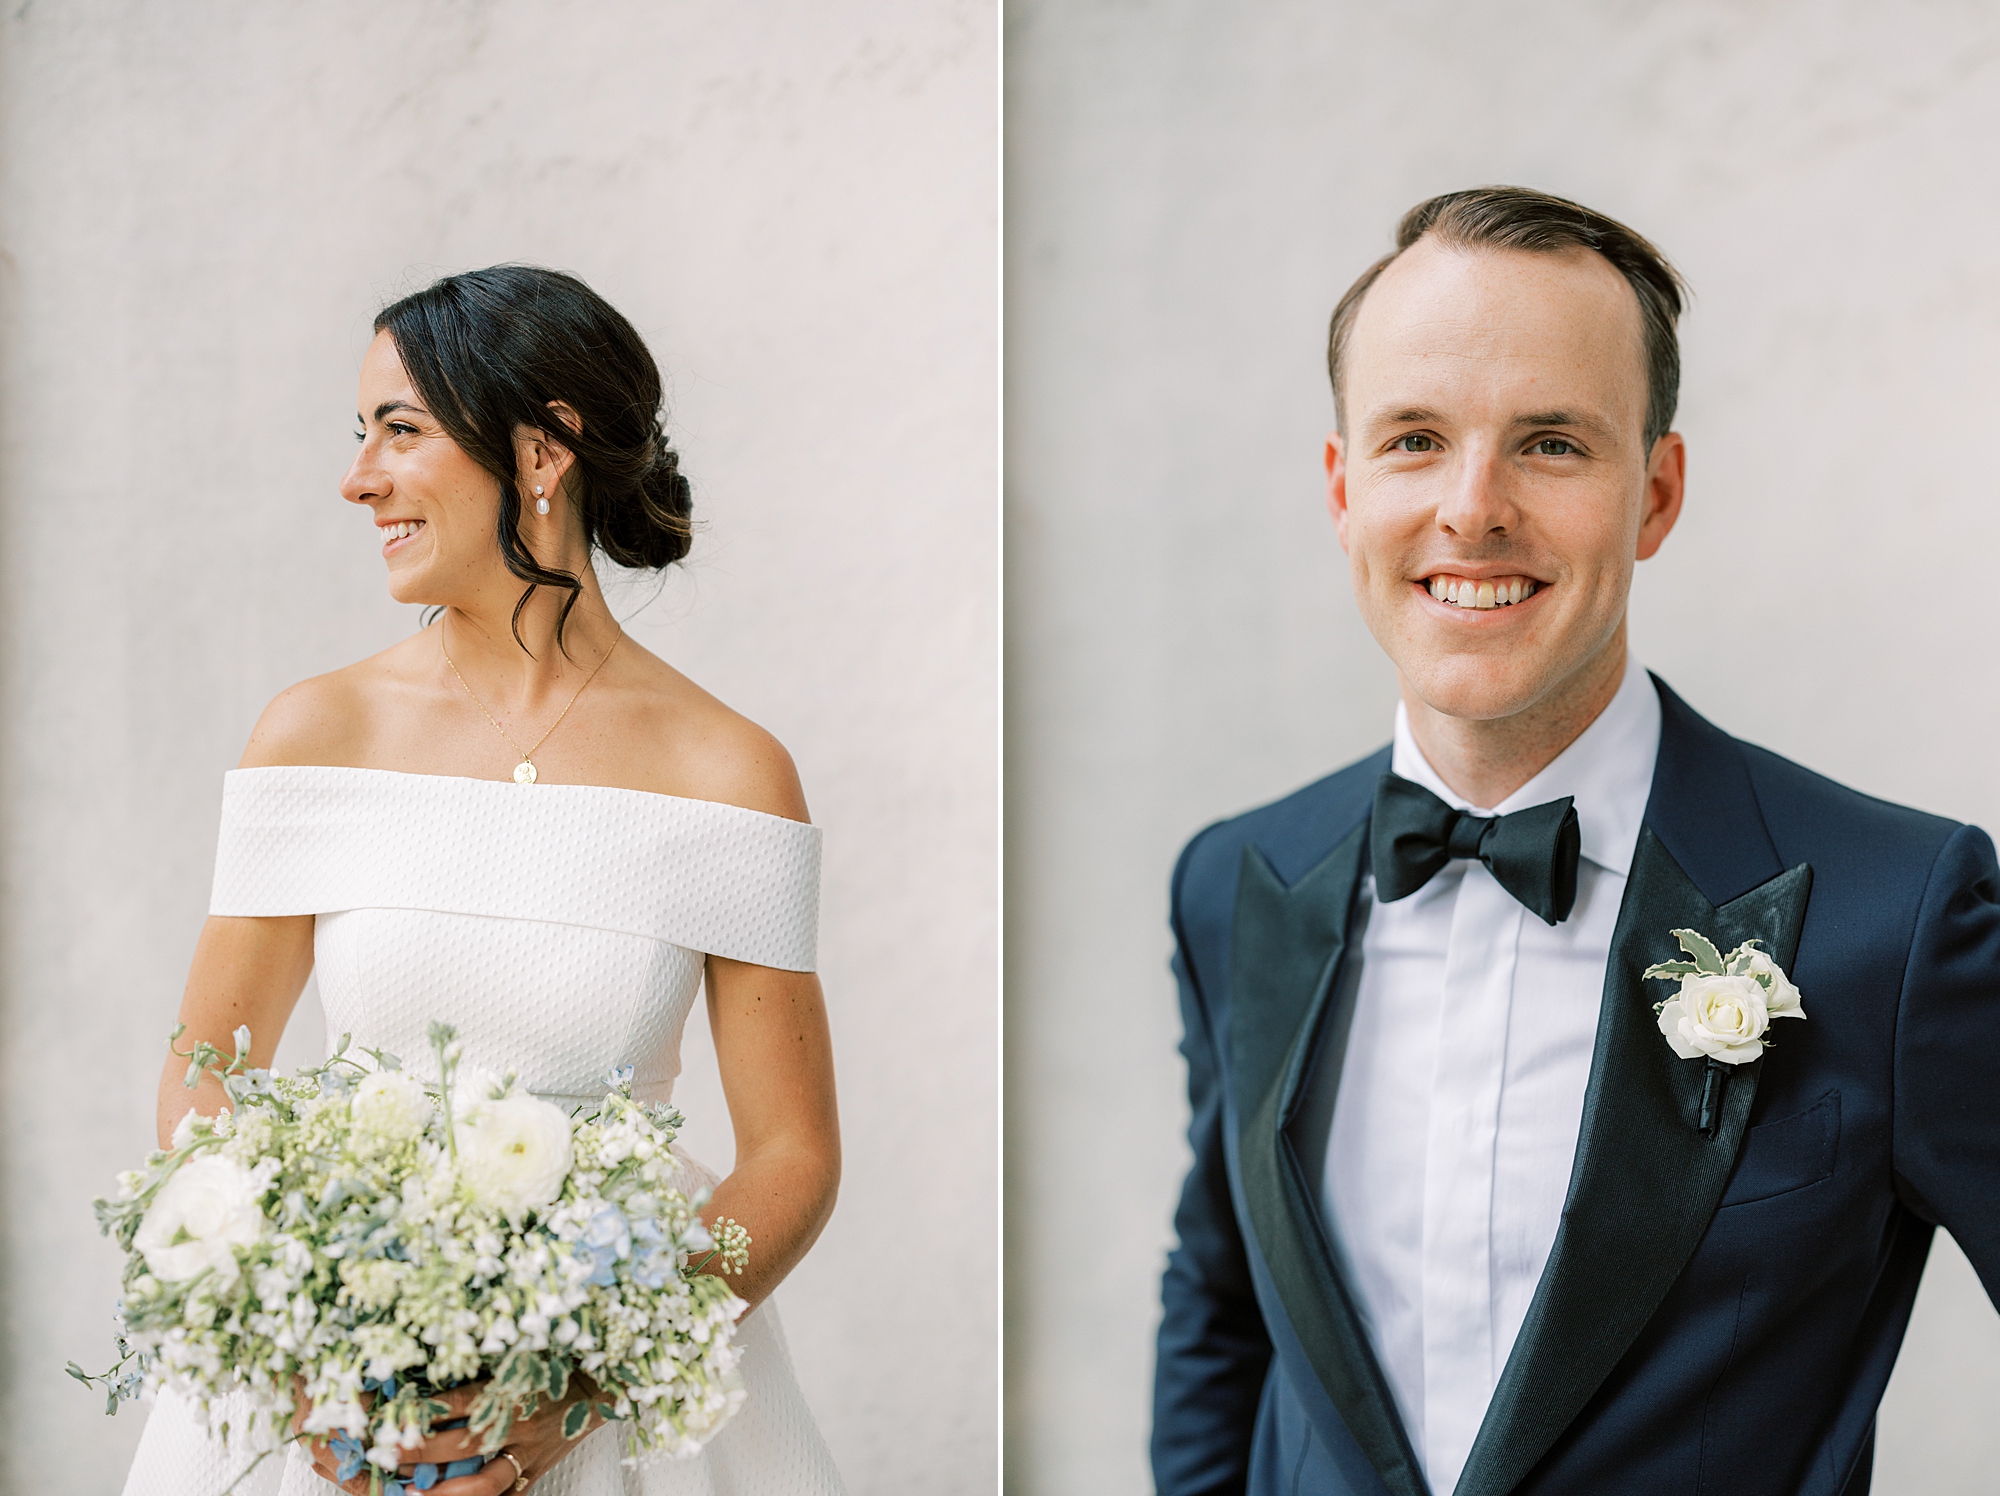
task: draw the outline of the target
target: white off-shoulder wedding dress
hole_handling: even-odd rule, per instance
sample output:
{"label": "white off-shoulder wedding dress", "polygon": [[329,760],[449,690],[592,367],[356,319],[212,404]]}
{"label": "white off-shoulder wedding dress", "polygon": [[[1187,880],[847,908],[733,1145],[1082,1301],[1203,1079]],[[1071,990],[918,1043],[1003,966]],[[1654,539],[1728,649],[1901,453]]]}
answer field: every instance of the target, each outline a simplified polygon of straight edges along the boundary
{"label": "white off-shoulder wedding dress", "polygon": [[[614,788],[504,782],[348,768],[272,766],[227,775],[211,912],[231,916],[315,915],[315,969],[329,1037],[390,1051],[423,1072],[433,1019],[457,1026],[465,1065],[497,1073],[512,1064],[525,1087],[560,1104],[601,1098],[609,1070],[630,1063],[641,1099],[668,1100],[678,1071],[682,1027],[701,986],[705,953],[800,972],[815,969],[820,829],[728,805]],[[845,1490],[797,1385],[774,1304],[766,1301],[739,1326],[746,1404],[698,1457],[626,1469],[617,1425],[596,1431],[533,1488],[538,1496],[832,1496]],[[218,1496],[250,1459],[206,1436],[186,1406],[165,1397],[151,1411],[124,1496]],[[236,1488],[240,1496],[311,1496],[331,1491],[296,1448],[268,1460]],[[714,1181],[699,1164],[684,1159],[690,1183]]]}

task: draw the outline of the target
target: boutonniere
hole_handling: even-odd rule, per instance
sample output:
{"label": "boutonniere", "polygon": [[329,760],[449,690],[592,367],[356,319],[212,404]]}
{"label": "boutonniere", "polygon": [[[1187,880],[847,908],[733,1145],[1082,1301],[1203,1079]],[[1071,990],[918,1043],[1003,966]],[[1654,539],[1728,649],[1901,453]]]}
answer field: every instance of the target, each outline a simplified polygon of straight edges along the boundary
{"label": "boutonniere", "polygon": [[1805,1018],[1799,990],[1754,939],[1746,941],[1724,956],[1711,941],[1694,930],[1671,931],[1689,959],[1655,964],[1642,973],[1645,979],[1680,980],[1678,994],[1655,1005],[1660,1030],[1678,1057],[1703,1060],[1705,1073],[1699,1127],[1705,1137],[1715,1135],[1721,1090],[1729,1068],[1756,1060],[1771,1043],[1766,1032],[1776,1018]]}

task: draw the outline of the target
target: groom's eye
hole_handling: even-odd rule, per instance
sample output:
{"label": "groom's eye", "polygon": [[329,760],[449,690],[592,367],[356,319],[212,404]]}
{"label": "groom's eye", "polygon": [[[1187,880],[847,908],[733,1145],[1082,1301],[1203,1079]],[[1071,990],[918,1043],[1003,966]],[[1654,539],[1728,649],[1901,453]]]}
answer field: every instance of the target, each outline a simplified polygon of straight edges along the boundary
{"label": "groom's eye", "polygon": [[1396,440],[1392,445],[1392,449],[1416,453],[1430,452],[1437,449],[1437,445],[1433,439],[1427,435],[1419,433],[1412,433]]}
{"label": "groom's eye", "polygon": [[1536,455],[1557,457],[1573,454],[1576,450],[1573,444],[1561,438],[1548,437],[1537,440],[1532,449]]}

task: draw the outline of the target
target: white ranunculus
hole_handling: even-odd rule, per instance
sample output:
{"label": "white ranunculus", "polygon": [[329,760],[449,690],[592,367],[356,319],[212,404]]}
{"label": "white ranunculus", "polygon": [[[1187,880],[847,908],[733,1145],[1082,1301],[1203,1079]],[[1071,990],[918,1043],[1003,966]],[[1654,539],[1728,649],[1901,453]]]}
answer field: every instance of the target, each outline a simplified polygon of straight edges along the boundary
{"label": "white ranunculus", "polygon": [[1664,1004],[1658,1017],[1659,1028],[1677,1054],[1684,1059],[1711,1056],[1727,1064],[1744,1064],[1759,1057],[1770,1016],[1764,987],[1751,975],[1685,975],[1678,995]]}
{"label": "white ranunculus", "polygon": [[234,1248],[254,1246],[265,1224],[256,1177],[233,1160],[209,1152],[182,1164],[161,1188],[137,1230],[133,1243],[157,1278],[171,1282],[186,1281],[211,1268],[220,1282],[232,1282],[240,1272]]}
{"label": "white ranunculus", "polygon": [[573,1160],[570,1118],[559,1108],[530,1095],[518,1094],[499,1100],[484,1101],[469,1110],[456,1124],[459,1177],[477,1203],[498,1210],[516,1221],[528,1211],[546,1207],[558,1197]]}
{"label": "white ranunculus", "polygon": [[420,1082],[398,1071],[378,1070],[363,1077],[355,1086],[350,1101],[351,1112],[357,1131],[390,1146],[422,1137],[431,1115],[431,1103]]}
{"label": "white ranunculus", "polygon": [[1742,951],[1736,963],[1746,974],[1758,979],[1766,989],[1766,1009],[1771,1018],[1805,1018],[1800,992],[1787,975],[1766,953],[1753,947]]}

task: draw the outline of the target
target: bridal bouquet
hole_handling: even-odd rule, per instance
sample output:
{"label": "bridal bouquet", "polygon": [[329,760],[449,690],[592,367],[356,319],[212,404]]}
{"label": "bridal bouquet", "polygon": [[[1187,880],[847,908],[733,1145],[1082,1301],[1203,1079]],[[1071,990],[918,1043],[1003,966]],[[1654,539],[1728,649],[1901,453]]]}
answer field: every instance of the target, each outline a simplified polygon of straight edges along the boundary
{"label": "bridal bouquet", "polygon": [[[455,1031],[433,1024],[440,1082],[429,1086],[404,1073],[395,1055],[368,1050],[372,1065],[350,1058],[347,1038],[327,1063],[285,1077],[246,1067],[250,1031],[238,1028],[233,1058],[205,1043],[191,1050],[187,1084],[217,1074],[233,1104],[213,1120],[188,1113],[171,1142],[96,1204],[100,1226],[125,1249],[119,1364],[99,1378],[70,1365],[77,1379],[107,1386],[108,1411],[146,1386],[176,1389],[208,1411],[213,1432],[243,1438],[261,1455],[291,1437],[298,1396],[310,1402],[298,1432],[331,1441],[345,1480],[373,1466],[372,1486],[397,1491],[396,1466],[447,1410],[430,1394],[484,1377],[469,1423],[489,1456],[503,1445],[514,1422],[581,1387],[588,1393],[565,1412],[564,1434],[579,1437],[595,1412],[629,1429],[628,1465],[651,1455],[692,1455],[741,1405],[733,1322],[744,1306],[706,1264],[741,1273],[750,1237],[726,1219],[710,1234],[695,1213],[707,1196],[678,1191],[669,1146],[682,1120],[674,1110],[632,1100],[630,1066],[613,1073],[601,1105],[573,1115],[515,1088],[513,1075],[480,1087],[460,1082]],[[229,1429],[216,1400],[245,1391],[250,1412]]]}

